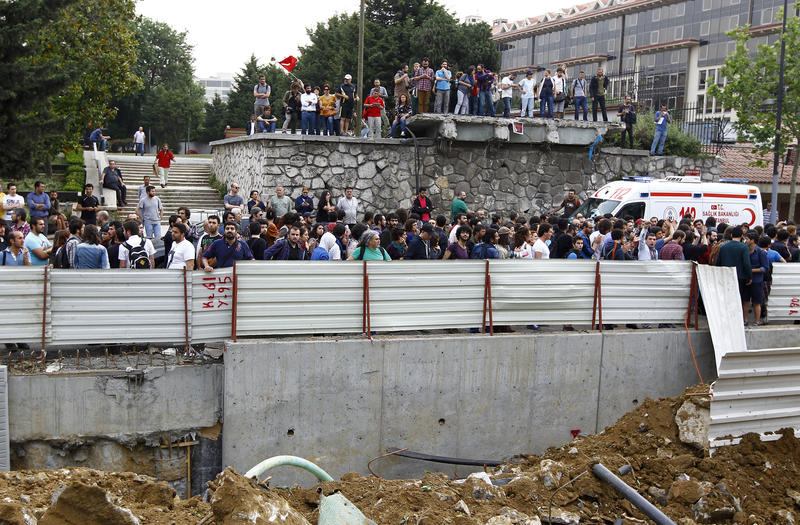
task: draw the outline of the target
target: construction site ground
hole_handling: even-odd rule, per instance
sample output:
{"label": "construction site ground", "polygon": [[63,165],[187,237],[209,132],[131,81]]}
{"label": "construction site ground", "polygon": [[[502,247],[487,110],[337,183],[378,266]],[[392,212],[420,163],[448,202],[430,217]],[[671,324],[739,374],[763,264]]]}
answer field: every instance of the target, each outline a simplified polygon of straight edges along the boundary
{"label": "construction site ground", "polygon": [[[778,440],[762,442],[757,435],[746,435],[740,444],[717,449],[713,455],[679,432],[678,422],[709,407],[708,386],[695,386],[678,397],[645,401],[599,435],[580,436],[563,446],[550,449],[540,456],[522,456],[497,468],[478,470],[466,479],[452,479],[444,474],[430,473],[421,479],[391,480],[352,473],[314,487],[268,488],[268,483],[253,482],[228,469],[218,476],[205,495],[181,501],[167,484],[131,472],[113,473],[78,467],[53,471],[16,471],[0,473],[0,524],[125,524],[129,523],[202,524],[318,523],[318,488],[328,495],[338,490],[369,518],[382,525],[533,525],[541,523],[566,524],[622,524],[651,523],[639,510],[592,474],[591,466],[598,461],[614,472],[630,470],[620,477],[680,525],[699,523],[737,523],[741,525],[795,523],[795,515],[800,509],[800,445],[792,430],[781,431]],[[380,460],[373,463],[373,469],[380,473]]]}

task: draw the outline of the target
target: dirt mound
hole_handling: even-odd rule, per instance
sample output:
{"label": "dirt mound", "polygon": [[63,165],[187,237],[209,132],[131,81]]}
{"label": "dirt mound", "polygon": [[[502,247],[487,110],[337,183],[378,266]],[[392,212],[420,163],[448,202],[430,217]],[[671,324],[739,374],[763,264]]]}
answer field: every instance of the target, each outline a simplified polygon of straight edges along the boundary
{"label": "dirt mound", "polygon": [[[745,436],[740,445],[720,448],[711,458],[704,446],[702,426],[708,415],[709,399],[707,389],[697,387],[676,398],[647,400],[599,435],[581,436],[561,447],[551,448],[540,456],[532,456],[456,480],[433,472],[418,480],[388,480],[348,473],[340,481],[323,483],[313,488],[271,489],[227,469],[210,484],[211,500],[208,504],[196,497],[184,502],[167,485],[145,476],[128,473],[106,473],[84,468],[0,473],[0,523],[25,524],[65,516],[49,523],[107,523],[95,509],[107,512],[127,512],[142,524],[161,523],[177,525],[259,523],[316,524],[319,515],[317,487],[327,496],[338,490],[372,520],[381,525],[500,525],[581,524],[648,523],[644,515],[591,473],[591,466],[599,461],[681,525],[708,523],[755,525],[794,523],[800,506],[800,443],[791,430],[782,431],[776,441],[763,442],[755,435]],[[58,508],[71,502],[67,511]],[[130,523],[119,518],[114,523]]]}

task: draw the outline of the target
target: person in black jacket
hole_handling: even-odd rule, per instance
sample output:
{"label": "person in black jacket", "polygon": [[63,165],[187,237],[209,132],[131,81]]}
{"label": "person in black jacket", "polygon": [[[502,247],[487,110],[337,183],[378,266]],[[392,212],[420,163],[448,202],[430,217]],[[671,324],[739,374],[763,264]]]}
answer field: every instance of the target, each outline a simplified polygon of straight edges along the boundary
{"label": "person in black jacket", "polygon": [[415,237],[410,244],[404,255],[405,260],[425,260],[435,258],[432,254],[430,244],[430,240],[435,234],[434,228],[431,224],[426,222],[422,226],[419,236]]}
{"label": "person in black jacket", "polygon": [[256,120],[256,115],[251,113],[249,122],[247,123],[246,130],[248,136],[253,135],[258,132],[258,123]]}
{"label": "person in black jacket", "polygon": [[608,88],[609,80],[604,74],[602,68],[598,68],[596,74],[591,80],[589,88],[592,106],[593,121],[597,121],[597,108],[599,103],[602,111],[603,121],[608,121],[606,109],[606,103],[605,96]]}
{"label": "person in black jacket", "polygon": [[632,98],[626,95],[624,103],[619,106],[617,114],[621,122],[625,124],[625,129],[622,135],[622,141],[621,146],[625,147],[625,139],[627,134],[629,140],[630,148],[634,149],[633,128],[634,125],[637,121],[635,107],[632,103]]}
{"label": "person in black jacket", "polygon": [[573,239],[567,232],[569,225],[569,219],[565,218],[562,218],[558,220],[557,226],[558,230],[552,238],[550,246],[550,259],[559,258],[561,259],[566,258],[572,249]]}
{"label": "person in black jacket", "polygon": [[418,195],[414,200],[412,204],[411,213],[418,215],[422,221],[426,222],[430,220],[430,215],[433,208],[430,199],[427,198],[427,187],[420,187]]}

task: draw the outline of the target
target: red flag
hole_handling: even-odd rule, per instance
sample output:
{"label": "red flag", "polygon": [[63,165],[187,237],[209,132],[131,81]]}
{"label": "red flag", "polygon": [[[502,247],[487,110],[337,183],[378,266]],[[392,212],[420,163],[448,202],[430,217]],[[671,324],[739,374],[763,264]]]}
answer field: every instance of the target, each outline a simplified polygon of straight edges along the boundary
{"label": "red flag", "polygon": [[295,66],[297,62],[297,58],[293,56],[288,56],[288,57],[278,63],[290,72],[292,71]]}

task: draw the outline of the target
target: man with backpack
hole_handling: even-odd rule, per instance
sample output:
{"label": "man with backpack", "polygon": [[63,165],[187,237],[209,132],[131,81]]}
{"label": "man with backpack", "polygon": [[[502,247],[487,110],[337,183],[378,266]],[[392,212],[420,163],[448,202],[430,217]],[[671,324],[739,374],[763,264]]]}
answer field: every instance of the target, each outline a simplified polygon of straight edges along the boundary
{"label": "man with backpack", "polygon": [[134,220],[128,220],[123,225],[126,237],[126,241],[121,244],[119,248],[118,259],[120,262],[120,268],[143,269],[149,270],[155,268],[155,259],[154,261],[155,250],[150,240],[142,238],[139,234],[140,232],[140,226],[138,222]]}
{"label": "man with backpack", "polygon": [[[222,239],[215,240],[203,253],[201,259],[202,269],[207,272],[212,272],[215,268],[223,268],[232,267],[235,260],[255,260],[246,242],[242,241],[237,238],[237,224],[231,221],[227,221],[224,226],[224,235]],[[210,264],[208,259],[214,259],[216,264]]]}

